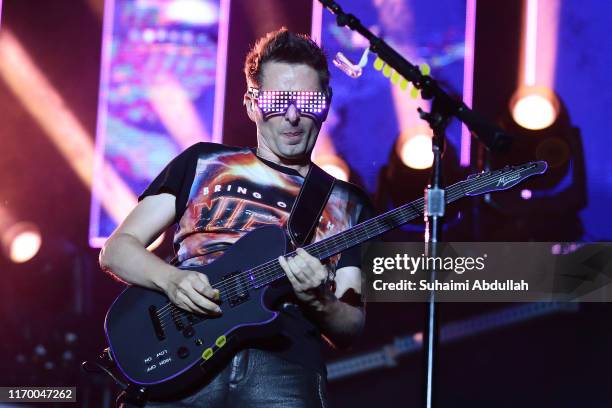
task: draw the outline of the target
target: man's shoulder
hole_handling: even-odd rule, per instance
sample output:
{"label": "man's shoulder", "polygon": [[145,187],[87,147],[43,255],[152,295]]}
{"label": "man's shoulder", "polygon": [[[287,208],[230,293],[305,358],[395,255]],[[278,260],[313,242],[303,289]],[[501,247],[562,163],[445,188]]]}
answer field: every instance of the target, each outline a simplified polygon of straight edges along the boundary
{"label": "man's shoulder", "polygon": [[335,179],[335,188],[338,188],[339,190],[348,193],[349,199],[368,204],[370,203],[370,199],[367,193],[359,186],[350,182],[338,179]]}
{"label": "man's shoulder", "polygon": [[224,153],[246,153],[251,152],[251,149],[247,147],[243,147],[233,146],[217,143],[209,142],[199,142],[186,149],[186,152],[190,152],[199,155],[203,154]]}

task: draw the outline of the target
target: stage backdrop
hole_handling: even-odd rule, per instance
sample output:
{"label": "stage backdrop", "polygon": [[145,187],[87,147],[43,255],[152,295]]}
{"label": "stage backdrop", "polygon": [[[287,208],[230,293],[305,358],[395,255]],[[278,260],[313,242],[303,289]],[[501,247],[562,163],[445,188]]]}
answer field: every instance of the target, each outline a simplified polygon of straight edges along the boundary
{"label": "stage backdrop", "polygon": [[[363,68],[361,77],[353,78],[332,66],[333,103],[329,118],[322,130],[316,153],[321,155],[336,153],[345,160],[370,193],[377,189],[376,180],[381,167],[386,164],[398,138],[413,138],[430,134],[426,123],[418,118],[417,107],[429,110],[429,103],[411,95],[412,85],[399,78],[395,78],[392,71],[378,70],[374,63],[377,56],[370,53],[368,64]],[[411,62],[422,67],[426,64],[431,70],[431,74],[451,93],[471,104],[473,64],[473,32],[475,0],[439,0],[433,8],[430,2],[419,0],[356,0],[342,4],[346,12],[354,13],[369,30],[382,38]],[[364,50],[369,44],[363,37],[350,29],[337,27],[335,15],[323,9],[321,33],[321,43],[331,60],[340,51],[355,63],[359,62]],[[455,120],[448,129],[449,141],[459,157],[462,150],[469,154],[469,137],[462,137],[461,125]],[[470,161],[468,156],[463,159],[463,165],[467,165]],[[318,36],[317,27],[313,27],[314,37]]]}
{"label": "stage backdrop", "polygon": [[92,246],[99,247],[136,202],[136,198],[165,165],[176,155],[189,146],[200,141],[221,141],[222,114],[227,36],[227,20],[229,0],[106,0],[105,5],[103,47],[96,149],[95,184],[93,188],[89,239]]}

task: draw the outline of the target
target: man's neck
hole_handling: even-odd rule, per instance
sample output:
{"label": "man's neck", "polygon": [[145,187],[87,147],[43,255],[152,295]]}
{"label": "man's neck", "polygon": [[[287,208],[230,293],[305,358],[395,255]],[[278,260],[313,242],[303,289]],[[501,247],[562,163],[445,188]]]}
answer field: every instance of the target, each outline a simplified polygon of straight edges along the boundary
{"label": "man's neck", "polygon": [[285,158],[279,157],[272,153],[264,149],[257,148],[256,152],[258,156],[262,158],[285,167],[295,170],[305,178],[310,167],[311,161],[309,158],[299,159],[294,160]]}

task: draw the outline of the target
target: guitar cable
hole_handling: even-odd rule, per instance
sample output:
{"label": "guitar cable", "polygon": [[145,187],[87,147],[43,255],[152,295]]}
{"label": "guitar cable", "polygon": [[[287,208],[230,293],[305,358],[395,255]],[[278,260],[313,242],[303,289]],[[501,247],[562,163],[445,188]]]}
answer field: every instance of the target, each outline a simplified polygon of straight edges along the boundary
{"label": "guitar cable", "polygon": [[97,373],[95,374],[105,373],[123,390],[127,390],[128,385],[122,381],[111,371],[111,367],[115,365],[110,354],[109,348],[106,348],[98,357],[99,362],[86,360],[81,363],[81,368],[84,372],[89,373]]}
{"label": "guitar cable", "polygon": [[126,383],[122,381],[112,372],[112,368],[116,366],[110,353],[110,349],[107,347],[98,357],[98,361],[91,361],[87,360],[82,362],[81,365],[82,370],[87,373],[94,373],[98,374],[103,373],[107,374],[121,389],[121,391],[116,401],[116,407],[121,407],[126,402],[139,407],[145,405],[147,398],[147,393],[146,388],[130,383]]}

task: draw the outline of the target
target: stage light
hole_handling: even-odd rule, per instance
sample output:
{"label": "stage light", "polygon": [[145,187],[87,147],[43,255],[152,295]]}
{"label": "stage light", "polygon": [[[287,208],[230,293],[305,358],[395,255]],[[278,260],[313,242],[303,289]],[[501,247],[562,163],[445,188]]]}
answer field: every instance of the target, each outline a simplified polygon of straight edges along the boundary
{"label": "stage light", "polygon": [[201,141],[211,141],[211,136],[207,131],[205,126],[198,114],[196,107],[190,99],[188,92],[172,74],[167,74],[164,79],[156,84],[151,86],[149,90],[149,99],[153,108],[157,113],[163,124],[180,146],[185,149],[192,145]]}
{"label": "stage light", "polygon": [[136,204],[137,200],[135,195],[109,164],[101,161],[94,163],[94,147],[91,136],[57,90],[30,56],[21,43],[10,31],[5,29],[0,32],[0,77],[42,129],[86,187],[92,187],[94,165],[98,174],[105,173],[96,194],[101,197],[103,206],[116,222],[121,222]]}
{"label": "stage light", "polygon": [[142,34],[142,38],[145,42],[150,43],[152,43],[155,39],[155,31],[152,29],[145,29]]}
{"label": "stage light", "polygon": [[536,85],[552,87],[554,83],[558,37],[558,30],[560,10],[560,0],[524,0],[524,10],[521,49],[521,56],[519,76],[519,84],[530,86]]}
{"label": "stage light", "polygon": [[219,9],[215,3],[204,0],[174,0],[176,1],[169,2],[162,12],[162,18],[171,22],[194,25],[202,25],[204,26],[213,24],[219,21]]}
{"label": "stage light", "polygon": [[523,189],[521,192],[521,197],[525,200],[531,199],[532,195],[532,191],[529,189]]}
{"label": "stage light", "polygon": [[[521,163],[544,159],[549,164],[545,177],[530,179],[521,184],[521,189],[513,189],[497,192],[484,202],[480,216],[482,224],[481,240],[499,240],[503,235],[517,241],[564,241],[568,242],[580,240],[584,233],[580,213],[587,204],[586,175],[582,137],[579,129],[573,125],[563,101],[558,97],[558,111],[555,105],[556,118],[550,126],[537,130],[527,129],[516,121],[509,110],[500,118],[501,126],[509,133],[515,135],[516,140],[511,149],[504,157],[492,155],[486,159],[485,167],[495,169],[510,163]],[[504,225],[503,229],[489,228]],[[558,222],[562,218],[564,222]]]}
{"label": "stage light", "polygon": [[558,100],[552,91],[546,87],[525,86],[516,91],[510,102],[510,108],[514,121],[521,126],[527,129],[536,130],[544,129],[552,125],[558,116],[559,106]]}
{"label": "stage light", "polygon": [[409,131],[407,132],[403,132],[396,145],[397,153],[403,164],[410,168],[419,170],[431,167],[433,160],[432,143],[431,136],[423,132],[413,133]]}
{"label": "stage light", "polygon": [[[464,54],[463,100],[467,106],[472,107],[473,97],[474,65],[475,35],[476,11],[476,0],[467,0],[466,5],[465,49]],[[470,167],[471,143],[471,133],[465,124],[462,124],[460,158],[460,165],[463,167]]]}
{"label": "stage light", "polygon": [[323,155],[316,158],[315,161],[316,164],[329,174],[336,178],[340,180],[347,181],[349,180],[350,172],[349,168],[345,161],[339,157],[334,155]]}
{"label": "stage light", "polygon": [[28,261],[34,257],[38,252],[41,246],[42,240],[39,229],[34,224],[27,222],[19,222],[6,229],[2,234],[2,247],[5,254],[12,262],[19,263],[23,263]]}
{"label": "stage light", "polygon": [[559,0],[524,0],[524,11],[521,48],[521,58],[518,82],[519,86],[510,102],[510,111],[515,122],[524,128],[532,130],[540,130],[551,126],[556,120],[559,113],[559,102],[553,91],[555,72],[560,4]]}

